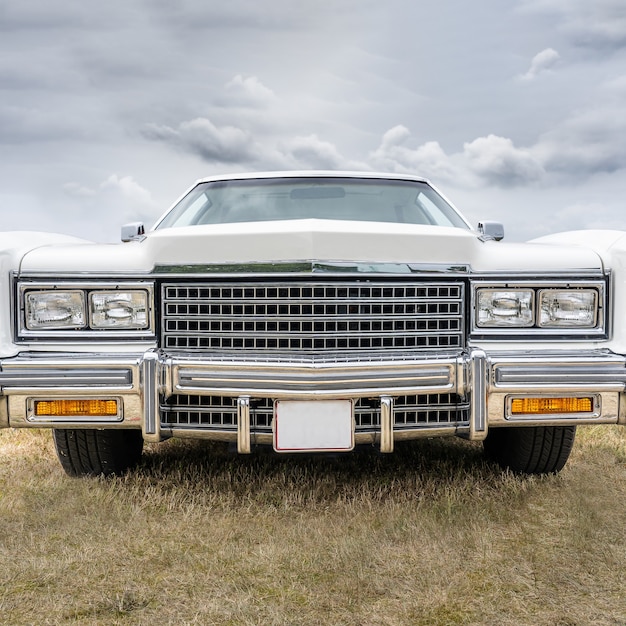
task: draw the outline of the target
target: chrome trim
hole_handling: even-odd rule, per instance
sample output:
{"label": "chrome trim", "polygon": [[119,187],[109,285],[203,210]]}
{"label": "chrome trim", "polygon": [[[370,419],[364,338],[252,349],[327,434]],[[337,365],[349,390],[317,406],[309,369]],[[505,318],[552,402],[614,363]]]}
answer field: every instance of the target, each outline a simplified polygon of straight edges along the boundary
{"label": "chrome trim", "polygon": [[611,272],[607,270],[603,275],[600,265],[598,267],[562,269],[554,271],[547,268],[544,270],[531,270],[517,269],[513,270],[509,269],[505,270],[476,271],[470,270],[472,279],[488,281],[497,281],[500,285],[522,281],[534,281],[538,280],[561,281],[596,280],[603,281],[605,277],[609,276]]}
{"label": "chrome trim", "polygon": [[237,400],[237,448],[239,454],[250,454],[251,450],[250,423],[250,396],[239,396]]}
{"label": "chrome trim", "polygon": [[[487,279],[478,275],[472,275],[470,283],[470,311],[474,313],[469,321],[470,337],[477,340],[527,341],[531,338],[538,340],[554,339],[563,341],[570,338],[575,340],[607,338],[609,317],[607,280],[597,278],[593,279],[581,279],[579,274],[573,279],[554,277],[538,277],[524,278],[516,273],[514,279],[505,280]],[[546,289],[555,289],[564,290],[576,288],[597,290],[597,318],[595,326],[587,328],[553,327],[538,327],[539,292]],[[533,313],[533,325],[522,327],[478,327],[476,318],[478,314],[477,301],[477,289],[532,289],[534,294]]]}
{"label": "chrome trim", "polygon": [[487,375],[487,357],[484,351],[480,350],[474,350],[469,364],[470,368],[470,385],[471,389],[470,408],[470,429],[469,438],[472,440],[483,440],[487,434],[487,409],[486,405],[488,384]]}
{"label": "chrome trim", "polygon": [[[161,428],[200,428],[215,431],[237,431],[237,396],[186,394],[175,394],[161,400]],[[445,392],[432,394],[415,394],[393,397],[393,428],[396,433],[417,428],[428,428],[445,425],[469,426],[469,417],[470,405],[468,396],[460,396],[454,393]],[[353,397],[355,430],[361,433],[365,432],[380,433],[380,397]],[[271,430],[275,402],[274,398],[263,398],[255,397],[250,399],[250,429],[253,436]]]}
{"label": "chrome trim", "polygon": [[[100,282],[96,280],[88,281],[84,279],[43,280],[31,279],[22,276],[14,277],[17,294],[17,315],[16,324],[17,340],[21,342],[33,341],[50,343],[62,340],[71,342],[101,340],[131,340],[142,341],[155,339],[156,318],[154,292],[154,283],[153,279],[115,282],[110,280]],[[148,327],[144,329],[93,329],[88,326],[78,329],[55,329],[30,330],[26,329],[25,312],[25,297],[26,291],[40,291],[53,292],[59,290],[79,290],[85,293],[86,320],[90,318],[88,300],[88,293],[94,291],[147,291],[148,315]]]}
{"label": "chrome trim", "polygon": [[287,398],[326,397],[354,397],[376,395],[400,395],[411,391],[421,393],[432,391],[454,390],[458,388],[456,358],[394,362],[349,363],[299,363],[283,362],[273,363],[182,361],[172,358],[168,360],[171,373],[171,387],[167,393],[186,393],[199,391],[215,395],[249,395],[257,397]]}
{"label": "chrome trim", "polygon": [[120,237],[122,242],[139,241],[143,241],[145,238],[145,227],[143,222],[135,222],[126,224],[121,227],[121,235]]}
{"label": "chrome trim", "polygon": [[504,225],[499,222],[485,220],[485,221],[478,221],[478,232],[481,234],[480,239],[483,241],[501,241],[504,237]]}
{"label": "chrome trim", "polygon": [[244,359],[253,360],[259,353],[308,354],[333,354],[358,360],[357,353],[403,351],[414,355],[463,349],[465,334],[465,282],[460,280],[450,281],[333,280],[199,281],[192,282],[170,281],[161,283],[161,345],[164,350],[173,353],[211,353],[228,351],[245,355]]}
{"label": "chrome trim", "polygon": [[[467,436],[469,429],[456,426],[433,427],[408,430],[394,432],[394,441],[406,441],[434,437]],[[194,429],[170,428],[165,430],[170,437],[189,439],[200,439],[230,442],[237,442],[237,432],[215,432],[204,429]],[[355,445],[371,444],[375,445],[380,436],[375,433],[355,433]],[[255,443],[262,445],[273,445],[273,433],[255,435]]]}
{"label": "chrome trim", "polygon": [[616,381],[620,386],[626,384],[626,370],[623,366],[608,364],[599,369],[598,364],[588,365],[559,365],[551,366],[538,364],[534,366],[497,366],[494,370],[494,382],[497,387],[511,387],[517,385],[586,385],[604,385],[615,386]]}
{"label": "chrome trim", "polygon": [[[112,428],[142,428],[146,440],[157,442],[168,436],[198,436],[237,442],[244,451],[249,441],[250,412],[256,399],[379,399],[382,424],[357,434],[357,440],[381,445],[381,451],[393,447],[393,441],[426,436],[460,435],[475,439],[483,438],[489,427],[625,422],[626,357],[599,350],[593,351],[490,352],[480,349],[475,349],[456,354],[409,360],[334,361],[299,358],[295,363],[274,358],[258,362],[238,361],[231,357],[207,362],[190,356],[176,358],[151,350],[135,355],[71,354],[47,354],[26,353],[1,361],[0,382],[8,408],[9,424],[17,427],[54,426],[50,423],[30,423],[26,414],[28,402],[38,399],[120,397],[124,420],[106,425]],[[232,424],[230,431],[161,425],[160,405],[172,395],[222,396],[237,399],[238,425]],[[469,404],[469,419],[455,424],[420,424],[392,425],[400,396],[454,393]],[[594,415],[507,417],[507,398],[514,395],[546,397],[593,394],[597,399]],[[60,427],[102,427],[97,418],[82,418],[60,423]],[[254,434],[254,442],[263,443],[263,433]],[[391,414],[392,426],[388,425],[387,413]]]}
{"label": "chrome trim", "polygon": [[394,448],[393,425],[393,398],[386,396],[381,396],[380,401],[380,453],[392,453]]}
{"label": "chrome trim", "polygon": [[16,390],[59,387],[99,387],[132,388],[133,380],[133,372],[131,368],[122,368],[118,370],[90,368],[81,369],[69,367],[60,370],[60,368],[50,369],[43,368],[37,371],[31,368],[19,367],[12,368],[8,365],[8,368],[0,372],[0,387],[7,393],[12,393]]}
{"label": "chrome trim", "polygon": [[148,352],[143,355],[141,371],[141,394],[143,398],[143,406],[142,433],[145,441],[152,442],[157,442],[161,440],[159,406],[159,370],[159,357],[157,353],[153,352]]}
{"label": "chrome trim", "polygon": [[593,391],[600,390],[626,391],[626,358],[619,355],[601,352],[583,353],[540,353],[535,352],[531,355],[523,355],[508,353],[491,353],[490,358],[492,367],[491,382],[495,391],[519,392],[522,388],[526,391],[552,389],[568,391],[572,389]]}
{"label": "chrome trim", "polygon": [[169,277],[193,275],[199,278],[204,276],[226,277],[236,275],[252,276],[261,278],[281,274],[287,274],[291,279],[295,275],[307,276],[320,274],[345,276],[350,275],[376,274],[385,276],[428,275],[465,276],[469,274],[470,270],[469,266],[464,264],[395,262],[381,263],[309,260],[292,261],[251,262],[232,264],[194,264],[156,265],[153,273]]}
{"label": "chrome trim", "polygon": [[88,390],[92,397],[102,389],[125,391],[137,390],[138,381],[138,363],[140,356],[89,354],[58,354],[22,353],[18,356],[3,360],[0,364],[0,387],[5,395],[24,394],[30,391],[36,393],[44,389],[54,392],[70,388],[74,391]]}

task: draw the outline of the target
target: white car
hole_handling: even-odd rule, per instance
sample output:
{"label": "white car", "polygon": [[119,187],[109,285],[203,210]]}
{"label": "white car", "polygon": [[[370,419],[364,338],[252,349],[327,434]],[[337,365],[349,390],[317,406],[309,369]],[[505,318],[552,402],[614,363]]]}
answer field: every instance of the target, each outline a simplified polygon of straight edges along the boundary
{"label": "white car", "polygon": [[200,438],[234,442],[240,454],[250,453],[256,445],[271,445],[278,453],[348,451],[364,443],[391,454],[395,441],[454,435],[483,442],[487,456],[513,471],[535,473],[559,472],[570,454],[577,424],[625,424],[626,325],[618,323],[626,312],[626,234],[614,231],[560,234],[527,244],[503,243],[501,225],[484,222],[476,231],[424,178],[370,173],[292,172],[212,177],[198,182],[146,234],[139,223],[122,228],[124,244],[101,245],[43,233],[6,233],[0,236],[2,307],[0,311],[0,427],[51,427],[61,465],[70,476],[121,473],[139,462],[144,441],[159,442],[171,437]]}

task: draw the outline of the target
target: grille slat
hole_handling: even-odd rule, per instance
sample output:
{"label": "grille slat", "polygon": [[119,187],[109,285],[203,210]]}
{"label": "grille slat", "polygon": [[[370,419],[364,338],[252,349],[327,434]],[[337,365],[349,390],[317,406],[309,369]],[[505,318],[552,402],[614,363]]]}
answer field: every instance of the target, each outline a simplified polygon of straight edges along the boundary
{"label": "grille slat", "polygon": [[[162,428],[205,428],[209,430],[235,432],[237,428],[237,399],[232,397],[196,396],[174,395],[161,405]],[[394,428],[398,430],[429,426],[445,426],[466,425],[469,420],[469,404],[467,400],[453,394],[423,394],[416,396],[402,396],[395,399],[393,412]],[[380,428],[380,400],[361,398],[356,401],[354,414],[356,432],[377,432]],[[270,398],[252,400],[250,409],[251,421],[251,432],[256,433],[272,433],[273,402]]]}
{"label": "grille slat", "polygon": [[302,352],[374,351],[394,349],[413,351],[463,347],[463,307],[464,287],[462,282],[290,282],[248,283],[164,284],[162,288],[163,308],[163,346],[167,349],[190,351],[219,350]]}

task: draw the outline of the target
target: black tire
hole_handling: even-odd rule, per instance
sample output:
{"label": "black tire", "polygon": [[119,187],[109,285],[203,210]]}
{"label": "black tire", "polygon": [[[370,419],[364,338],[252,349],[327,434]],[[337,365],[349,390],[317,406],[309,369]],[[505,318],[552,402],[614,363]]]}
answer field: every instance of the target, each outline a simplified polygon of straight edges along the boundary
{"label": "black tire", "polygon": [[574,442],[576,426],[538,426],[536,427],[508,427],[491,429],[483,444],[486,456],[497,463],[503,468],[517,473],[536,474],[558,473],[564,466],[569,457]]}
{"label": "black tire", "polygon": [[62,466],[66,473],[71,476],[91,476],[120,474],[135,466],[140,461],[143,445],[141,430],[53,429],[53,436],[57,455]]}

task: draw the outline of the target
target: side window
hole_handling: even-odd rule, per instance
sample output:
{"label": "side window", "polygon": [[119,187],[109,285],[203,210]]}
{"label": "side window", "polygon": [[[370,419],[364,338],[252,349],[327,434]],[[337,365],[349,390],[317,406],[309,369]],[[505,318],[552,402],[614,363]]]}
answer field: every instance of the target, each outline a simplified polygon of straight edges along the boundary
{"label": "side window", "polygon": [[439,226],[449,226],[451,225],[450,221],[435,202],[426,194],[421,192],[417,195],[415,203],[428,218],[428,223]]}
{"label": "side window", "polygon": [[203,218],[211,206],[211,202],[206,194],[202,193],[187,206],[184,213],[177,219],[177,226],[188,226],[206,222]]}

